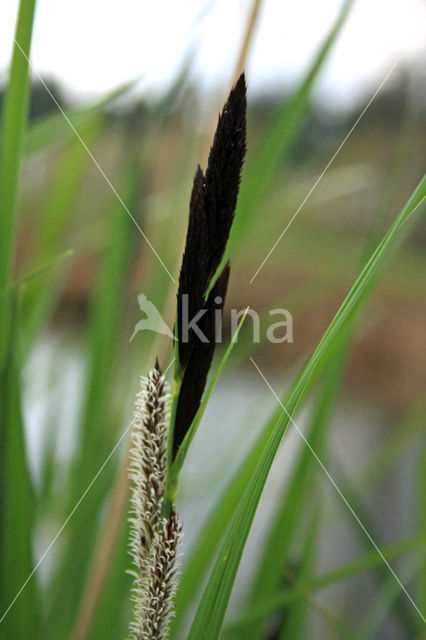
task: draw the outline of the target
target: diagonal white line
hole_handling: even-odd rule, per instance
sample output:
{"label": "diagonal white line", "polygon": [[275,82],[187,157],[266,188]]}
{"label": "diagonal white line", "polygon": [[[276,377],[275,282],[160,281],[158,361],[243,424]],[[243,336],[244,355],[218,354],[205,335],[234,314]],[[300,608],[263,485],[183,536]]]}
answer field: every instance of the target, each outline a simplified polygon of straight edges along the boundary
{"label": "diagonal white line", "polygon": [[252,283],[283,237],[315,189],[351,135],[382,88],[400,61],[404,53],[401,53],[397,58],[388,72],[362,111],[325,167],[314,183],[309,191],[278,238],[250,280],[250,285]]}
{"label": "diagonal white line", "polygon": [[250,355],[250,360],[292,423],[327,477],[357,522],[399,585],[402,590],[409,600],[421,618],[424,623],[426,623],[426,619],[401,581],[368,531],[326,468],[290,414],[277,395],[268,381]]}
{"label": "diagonal white line", "polygon": [[[78,508],[102,472],[105,467],[116,451],[132,426],[132,420],[129,425],[125,430],[87,487],[55,535],[39,560],[36,564],[0,619],[0,624],[1,624],[28,583],[37,571],[40,566]],[[173,364],[175,360],[174,357],[162,375],[165,375]],[[151,394],[156,390],[154,389]]]}
{"label": "diagonal white line", "polygon": [[64,118],[100,173],[116,197],[123,208],[127,213],[165,270],[172,281],[176,284],[175,280],[159,255],[121,197],[102,168],[99,163],[82,138],[63,109],[62,108],[41,76],[33,66],[29,58],[17,40],[13,39],[15,43],[28,62],[31,69],[41,83]]}

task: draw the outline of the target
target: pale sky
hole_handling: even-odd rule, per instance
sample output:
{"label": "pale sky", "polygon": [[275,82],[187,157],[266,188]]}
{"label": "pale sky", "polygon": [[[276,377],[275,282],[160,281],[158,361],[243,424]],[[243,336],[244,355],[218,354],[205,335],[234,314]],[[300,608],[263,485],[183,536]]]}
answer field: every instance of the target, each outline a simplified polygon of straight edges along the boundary
{"label": "pale sky", "polygon": [[[38,72],[59,80],[75,95],[88,99],[97,97],[130,79],[143,75],[141,89],[149,93],[162,91],[176,74],[179,64],[190,49],[195,51],[194,75],[199,78],[203,75],[203,88],[220,87],[230,81],[241,36],[252,0],[122,0],[118,2],[111,0],[38,0],[31,61]],[[400,66],[409,66],[426,51],[426,15],[423,0],[358,0],[324,70],[318,86],[318,94],[338,105],[347,106],[357,98],[372,91],[390,68],[400,52],[405,52]],[[287,87],[299,78],[331,24],[341,4],[340,0],[264,0],[259,21],[247,65],[247,75],[251,90]],[[8,0],[0,6],[0,71],[3,77],[10,58],[18,0]]]}

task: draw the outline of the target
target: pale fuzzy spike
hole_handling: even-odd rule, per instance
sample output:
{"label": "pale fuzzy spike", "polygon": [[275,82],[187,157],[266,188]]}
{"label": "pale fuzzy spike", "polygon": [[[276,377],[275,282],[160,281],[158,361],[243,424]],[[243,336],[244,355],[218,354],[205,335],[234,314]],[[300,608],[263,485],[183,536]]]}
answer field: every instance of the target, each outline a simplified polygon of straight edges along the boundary
{"label": "pale fuzzy spike", "polygon": [[140,588],[133,596],[141,597],[139,610],[140,614],[140,624],[132,627],[135,639],[140,640],[166,640],[169,635],[169,626],[173,611],[173,604],[177,586],[176,577],[176,565],[177,551],[181,530],[174,511],[171,511],[169,519],[163,521],[162,532],[156,534],[148,560],[148,566],[146,578],[142,586],[142,594]]}
{"label": "pale fuzzy spike", "polygon": [[146,379],[142,378],[142,387],[136,398],[135,409],[132,424],[132,446],[130,454],[130,463],[129,474],[132,482],[131,503],[131,532],[130,547],[137,568],[142,571],[143,565],[143,560],[148,554],[155,532],[159,529],[166,476],[167,464],[167,437],[169,396],[167,392],[167,384],[158,369],[154,368]]}
{"label": "pale fuzzy spike", "polygon": [[139,630],[143,622],[144,612],[144,603],[147,591],[147,576],[151,562],[150,557],[154,552],[153,547],[162,527],[161,515],[167,468],[167,435],[169,411],[169,398],[167,384],[157,365],[149,374],[147,378],[141,378],[141,389],[136,397],[135,408],[132,421],[132,444],[130,455],[129,475],[131,482],[130,538],[129,545],[135,568],[130,572],[134,579],[132,593],[134,620],[130,628],[132,640],[140,640]]}

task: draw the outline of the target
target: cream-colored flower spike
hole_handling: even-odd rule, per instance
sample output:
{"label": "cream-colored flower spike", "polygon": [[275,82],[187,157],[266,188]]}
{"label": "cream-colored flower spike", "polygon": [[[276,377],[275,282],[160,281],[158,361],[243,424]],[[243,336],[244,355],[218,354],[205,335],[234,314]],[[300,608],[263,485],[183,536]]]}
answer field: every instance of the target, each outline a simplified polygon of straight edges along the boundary
{"label": "cream-colored flower spike", "polygon": [[132,482],[131,505],[131,519],[132,534],[131,547],[134,559],[138,562],[147,556],[155,533],[159,526],[166,478],[167,464],[167,427],[169,398],[167,384],[159,369],[155,367],[146,378],[141,378],[141,391],[137,394],[132,424],[132,445],[130,453],[130,465],[129,474]]}
{"label": "cream-colored flower spike", "polygon": [[169,636],[169,625],[173,610],[173,604],[177,586],[176,577],[176,563],[178,542],[181,534],[181,530],[176,518],[176,513],[172,510],[168,520],[164,520],[162,532],[156,534],[153,543],[152,552],[149,557],[149,563],[147,575],[145,596],[142,602],[141,615],[141,623],[136,636],[137,640],[166,640]]}
{"label": "cream-colored flower spike", "polygon": [[168,636],[168,629],[172,608],[172,603],[175,592],[175,577],[176,551],[180,530],[173,510],[168,521],[161,518],[167,468],[167,447],[169,408],[169,397],[167,385],[157,363],[146,379],[141,380],[141,391],[137,394],[132,424],[132,443],[129,473],[131,481],[130,550],[133,559],[134,569],[130,572],[134,579],[132,594],[134,617],[130,627],[132,640],[165,640]]}

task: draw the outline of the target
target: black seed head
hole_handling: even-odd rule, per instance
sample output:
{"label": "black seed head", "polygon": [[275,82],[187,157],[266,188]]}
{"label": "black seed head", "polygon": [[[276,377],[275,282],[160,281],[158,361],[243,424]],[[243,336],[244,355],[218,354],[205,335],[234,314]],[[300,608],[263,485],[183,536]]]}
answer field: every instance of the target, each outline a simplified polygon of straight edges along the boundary
{"label": "black seed head", "polygon": [[243,163],[246,151],[246,87],[244,74],[242,74],[232,90],[220,116],[212,147],[210,151],[205,181],[205,207],[209,238],[209,275],[213,276],[223,257],[235,213]]}
{"label": "black seed head", "polygon": [[[221,296],[223,309],[229,275],[229,263],[222,271],[207,296],[211,283],[222,261],[235,213],[243,163],[246,150],[246,85],[243,73],[231,91],[218,120],[218,124],[209,156],[207,169],[205,175],[199,166],[195,175],[190,203],[188,227],[184,254],[180,273],[177,300],[178,308],[177,315],[179,343],[178,347],[179,361],[183,376],[176,417],[174,441],[174,452],[178,449],[199,407],[214,352],[215,340],[214,312],[218,307],[214,302],[214,297]],[[199,324],[200,329],[209,339],[208,343],[202,342],[194,332],[190,333],[187,342],[182,341],[182,302],[184,293],[188,296],[188,315],[190,320],[201,310],[207,310]]]}
{"label": "black seed head", "polygon": [[[200,329],[207,338],[209,342],[203,342],[196,336],[196,342],[190,356],[183,379],[179,397],[175,421],[173,443],[174,454],[175,456],[199,408],[213,357],[215,346],[215,310],[223,310],[230,273],[230,265],[227,263],[210,292],[205,307],[207,311],[199,323]],[[222,301],[218,304],[214,303],[217,297]]]}

